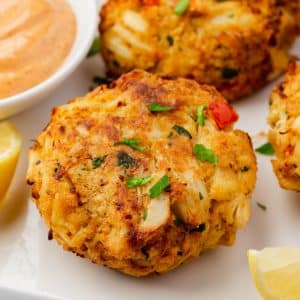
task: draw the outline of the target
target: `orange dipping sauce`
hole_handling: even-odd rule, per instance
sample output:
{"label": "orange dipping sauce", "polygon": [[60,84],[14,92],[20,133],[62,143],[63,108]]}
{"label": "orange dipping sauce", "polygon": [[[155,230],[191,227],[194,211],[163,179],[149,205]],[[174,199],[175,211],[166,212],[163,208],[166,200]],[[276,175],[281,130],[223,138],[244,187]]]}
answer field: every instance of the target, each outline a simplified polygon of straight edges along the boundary
{"label": "orange dipping sauce", "polygon": [[65,0],[0,0],[0,100],[4,98],[18,94],[44,81],[52,75],[61,66],[71,50],[75,40],[77,27],[75,16],[71,8]]}

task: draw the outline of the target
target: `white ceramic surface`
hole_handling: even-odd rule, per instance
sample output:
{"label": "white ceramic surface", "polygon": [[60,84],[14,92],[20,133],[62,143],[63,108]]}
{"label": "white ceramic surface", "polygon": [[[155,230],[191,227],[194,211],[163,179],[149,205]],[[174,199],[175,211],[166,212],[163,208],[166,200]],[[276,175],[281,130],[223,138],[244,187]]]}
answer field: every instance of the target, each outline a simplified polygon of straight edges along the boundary
{"label": "white ceramic surface", "polygon": [[24,92],[14,96],[0,100],[0,120],[16,114],[26,109],[40,101],[44,101],[47,96],[54,90],[75,70],[86,55],[92,42],[95,32],[97,24],[97,12],[95,0],[68,0],[76,16],[77,22],[77,35],[72,50],[61,67],[48,79],[42,83]]}
{"label": "white ceramic surface", "polygon": [[62,300],[58,298],[51,296],[45,294],[33,293],[28,292],[26,293],[16,291],[6,288],[1,288],[0,286],[0,299],[3,300]]}
{"label": "white ceramic surface", "polygon": [[[253,300],[260,299],[255,289],[249,274],[246,253],[249,248],[262,248],[266,246],[300,246],[299,230],[300,226],[300,194],[285,191],[280,188],[272,171],[269,157],[258,156],[259,168],[257,187],[252,200],[253,206],[252,217],[247,227],[238,234],[236,244],[229,248],[223,247],[205,254],[192,263],[184,265],[168,274],[141,279],[135,279],[93,264],[61,249],[54,241],[47,241],[47,230],[36,209],[30,200],[29,191],[24,181],[27,164],[27,151],[32,141],[48,122],[51,109],[55,106],[65,103],[68,99],[85,94],[92,84],[92,77],[103,73],[103,65],[97,56],[84,62],[65,83],[62,87],[49,97],[43,99],[40,105],[11,119],[21,132],[24,141],[18,170],[6,203],[0,213],[0,285],[23,291],[45,293],[69,300],[151,300],[155,299],[190,300]],[[254,138],[256,146],[266,141],[256,138],[257,133],[267,129],[266,118],[268,110],[269,93],[275,84],[274,82],[256,94],[234,105],[241,116],[238,127],[248,131]],[[264,203],[267,207],[267,211],[263,211],[255,205],[256,201]],[[300,39],[293,52],[300,55]],[[15,300],[19,298],[4,298],[0,287],[0,300]]]}

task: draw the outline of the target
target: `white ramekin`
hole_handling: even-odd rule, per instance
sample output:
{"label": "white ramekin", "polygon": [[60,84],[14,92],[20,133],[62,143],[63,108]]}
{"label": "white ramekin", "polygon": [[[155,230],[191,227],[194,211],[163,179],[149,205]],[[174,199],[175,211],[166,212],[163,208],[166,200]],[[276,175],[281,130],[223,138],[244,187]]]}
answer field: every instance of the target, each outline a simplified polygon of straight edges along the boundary
{"label": "white ramekin", "polygon": [[19,94],[0,100],[0,120],[9,117],[22,111],[39,102],[46,98],[48,94],[59,86],[76,68],[86,56],[94,37],[97,25],[98,13],[97,5],[95,0],[67,0],[73,9],[77,20],[77,35],[72,50],[61,67],[52,75],[48,79],[28,90]]}

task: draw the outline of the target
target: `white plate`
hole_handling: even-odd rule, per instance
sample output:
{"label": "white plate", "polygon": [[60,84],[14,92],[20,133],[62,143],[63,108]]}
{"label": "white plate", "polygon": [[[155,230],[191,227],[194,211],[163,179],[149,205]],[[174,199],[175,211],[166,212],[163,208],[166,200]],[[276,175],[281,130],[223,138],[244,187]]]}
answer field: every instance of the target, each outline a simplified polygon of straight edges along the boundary
{"label": "white plate", "polygon": [[[77,300],[110,299],[139,300],[168,299],[177,300],[181,299],[230,300],[254,300],[259,298],[249,274],[246,253],[249,248],[262,248],[266,246],[300,246],[299,230],[300,226],[300,194],[281,190],[271,169],[270,158],[259,156],[259,169],[257,186],[253,198],[253,209],[251,221],[246,228],[238,234],[235,246],[229,248],[223,247],[205,254],[193,263],[187,264],[168,274],[141,279],[135,279],[97,265],[93,265],[89,261],[77,257],[71,253],[65,252],[53,241],[47,241],[47,230],[36,209],[29,199],[29,192],[24,180],[27,164],[27,151],[32,141],[48,122],[51,109],[55,106],[62,104],[73,97],[85,94],[92,84],[92,77],[99,74],[99,68],[103,68],[97,57],[83,63],[77,71],[65,83],[63,87],[37,107],[11,119],[22,134],[24,142],[16,177],[7,202],[0,214],[0,286],[6,286],[20,291],[24,290],[55,295],[64,299]],[[268,108],[269,94],[275,82],[253,96],[235,104],[241,116],[238,127],[248,131],[253,136],[259,132],[267,129],[266,119]],[[256,201],[266,204],[268,208],[265,212],[256,206]],[[300,53],[300,40],[293,52]],[[5,298],[0,294],[0,300],[14,300],[19,298]],[[257,144],[264,143],[261,139]]]}
{"label": "white plate", "polygon": [[0,299],[7,300],[60,300],[60,299],[55,297],[44,294],[40,294],[36,293],[35,294],[31,293],[26,293],[16,291],[6,288],[0,288]]}

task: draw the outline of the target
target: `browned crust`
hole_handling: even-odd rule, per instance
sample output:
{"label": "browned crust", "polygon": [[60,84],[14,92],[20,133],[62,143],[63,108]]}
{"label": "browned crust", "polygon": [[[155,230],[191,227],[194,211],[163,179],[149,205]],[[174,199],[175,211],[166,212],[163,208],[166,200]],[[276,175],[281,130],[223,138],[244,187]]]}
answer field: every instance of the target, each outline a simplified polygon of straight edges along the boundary
{"label": "browned crust", "polygon": [[[39,137],[30,152],[30,162],[27,179],[32,186],[33,199],[51,231],[51,236],[66,249],[89,259],[95,263],[104,265],[134,276],[143,276],[156,272],[161,273],[171,270],[186,261],[198,256],[201,252],[219,245],[230,245],[234,242],[237,229],[245,225],[250,217],[249,200],[256,181],[256,162],[251,142],[247,134],[229,126],[220,131],[211,115],[207,113],[205,126],[198,128],[194,119],[198,105],[220,101],[225,101],[215,88],[185,79],[170,80],[151,75],[143,71],[135,70],[117,80],[110,88],[103,86],[98,88],[86,96],[73,100],[68,104],[54,110],[49,124]],[[158,179],[164,174],[168,174],[171,184],[169,188],[164,194],[169,200],[170,212],[166,220],[156,228],[143,229],[141,226],[144,212],[150,202],[148,190],[155,183],[156,179],[140,190],[126,188],[126,178],[132,176],[145,176],[150,174]],[[202,142],[213,149],[219,160],[219,166],[198,160],[193,154],[193,144]],[[146,152],[137,151],[125,145],[114,146],[114,143],[129,136],[140,139],[142,145],[148,146]],[[173,111],[161,113],[151,113],[147,107],[151,102],[174,107]],[[175,132],[172,128],[175,124],[179,124],[191,132],[192,140]],[[119,157],[120,153],[131,156],[130,166],[126,169],[120,165]],[[106,157],[101,165],[94,168],[91,161],[96,157]],[[178,213],[182,219],[180,223],[175,223]],[[203,193],[203,201],[199,199],[200,188]]]}
{"label": "browned crust", "polygon": [[300,134],[299,130],[300,110],[300,98],[299,94],[300,90],[300,66],[294,62],[290,64],[290,66],[284,80],[273,92],[271,96],[271,102],[269,120],[271,127],[269,134],[269,138],[276,151],[276,158],[272,162],[274,171],[278,178],[281,187],[290,190],[300,191]]}
{"label": "browned crust", "polygon": [[[169,76],[179,76],[194,79],[201,83],[214,84],[228,100],[234,100],[251,93],[283,73],[287,68],[289,57],[288,50],[299,32],[300,6],[299,2],[267,0],[261,1],[246,0],[233,2],[239,3],[245,14],[251,14],[254,19],[252,27],[227,25],[218,29],[207,30],[203,40],[198,32],[201,25],[211,22],[210,8],[225,4],[207,0],[205,6],[201,0],[194,0],[185,14],[179,18],[174,17],[173,7],[165,0],[160,0],[160,6],[144,7],[141,0],[109,0],[100,11],[101,22],[99,28],[103,41],[102,54],[107,64],[109,75],[116,77],[135,68],[141,68],[154,73]],[[140,49],[129,43],[125,43],[133,53],[133,59],[125,59],[115,54],[108,45],[113,26],[121,24],[122,14],[128,10],[136,12],[148,22],[149,26],[148,31],[136,36],[152,47],[152,51],[148,52]],[[237,75],[225,79],[222,72],[226,69],[238,70]],[[171,35],[173,39],[172,45],[168,45],[165,37]],[[234,14],[234,10],[227,13]],[[133,30],[128,30],[134,34]]]}

